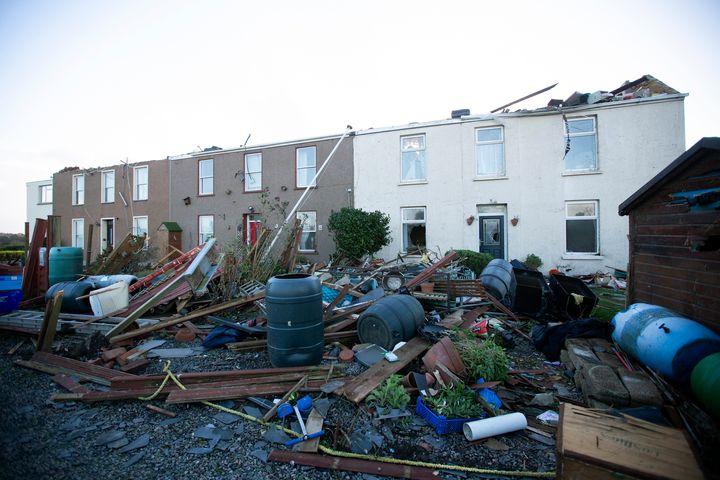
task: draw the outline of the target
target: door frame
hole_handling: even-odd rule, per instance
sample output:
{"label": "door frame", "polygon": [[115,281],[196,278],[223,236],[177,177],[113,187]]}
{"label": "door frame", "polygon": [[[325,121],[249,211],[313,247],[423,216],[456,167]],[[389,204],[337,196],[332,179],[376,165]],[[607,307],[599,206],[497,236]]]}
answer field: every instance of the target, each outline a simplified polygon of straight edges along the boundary
{"label": "door frame", "polygon": [[115,221],[115,217],[105,217],[100,219],[100,223],[101,225],[99,238],[100,242],[100,253],[106,250],[108,246],[107,240],[103,241],[103,237],[106,232],[106,222],[108,221],[112,222],[112,230],[113,236],[111,244],[113,249],[115,248],[116,228]]}
{"label": "door frame", "polygon": [[[507,204],[478,204],[476,206],[478,225],[475,236],[476,251],[480,253],[480,230],[482,226],[482,221],[483,217],[502,217],[501,222],[504,234],[503,237],[503,259],[508,260],[508,237]],[[482,211],[480,210],[491,209],[495,211]]]}

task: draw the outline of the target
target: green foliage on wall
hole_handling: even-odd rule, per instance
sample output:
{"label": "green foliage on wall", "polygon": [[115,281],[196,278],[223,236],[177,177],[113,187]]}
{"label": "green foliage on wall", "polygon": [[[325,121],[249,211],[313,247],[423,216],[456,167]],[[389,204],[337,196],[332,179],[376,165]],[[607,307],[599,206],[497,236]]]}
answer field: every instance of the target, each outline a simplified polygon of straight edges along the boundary
{"label": "green foliage on wall", "polygon": [[493,258],[491,254],[477,252],[470,250],[464,250],[455,250],[457,254],[457,258],[461,259],[460,264],[465,266],[470,269],[479,277],[482,271]]}

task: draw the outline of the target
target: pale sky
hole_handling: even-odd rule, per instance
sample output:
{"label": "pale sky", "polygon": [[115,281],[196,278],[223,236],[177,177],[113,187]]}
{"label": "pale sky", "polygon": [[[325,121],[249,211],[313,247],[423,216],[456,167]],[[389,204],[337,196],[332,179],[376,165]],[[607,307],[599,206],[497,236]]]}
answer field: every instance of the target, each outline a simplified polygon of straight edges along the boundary
{"label": "pale sky", "polygon": [[720,136],[717,112],[720,106],[720,28],[720,2],[710,0],[664,1],[374,1],[158,1],[0,0],[0,206],[0,232],[22,232],[25,219],[25,182],[46,179],[67,165],[85,168],[163,158],[215,145],[225,148],[241,146],[250,134],[250,145],[341,133],[347,124],[362,129],[449,118],[451,110],[467,108],[478,115],[559,81],[556,88],[510,109],[543,107],[550,98],[566,98],[575,91],[610,90],[648,73],[689,96],[685,100],[686,148],[704,136]]}

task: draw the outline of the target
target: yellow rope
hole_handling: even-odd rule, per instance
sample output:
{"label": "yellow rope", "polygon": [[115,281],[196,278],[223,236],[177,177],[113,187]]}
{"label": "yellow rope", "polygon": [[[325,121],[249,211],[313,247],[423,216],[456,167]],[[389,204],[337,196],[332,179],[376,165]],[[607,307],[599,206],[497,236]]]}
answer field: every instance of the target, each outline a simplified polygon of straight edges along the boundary
{"label": "yellow rope", "polygon": [[[545,478],[555,477],[555,472],[514,471],[486,469],[445,464],[440,464],[378,456],[358,454],[334,450],[323,445],[318,445],[319,450],[326,454],[341,457],[361,459],[386,463],[414,466],[428,468],[461,471],[471,473],[524,477]],[[277,428],[288,434],[298,437],[303,436],[293,430],[265,421],[239,411],[228,408],[208,401],[201,401],[201,403],[219,410],[236,415],[246,420],[254,422],[264,426]],[[170,378],[182,390],[188,390],[170,370],[170,361],[167,361],[163,369],[166,376],[158,389],[148,397],[139,397],[140,400],[152,400],[160,393]]]}

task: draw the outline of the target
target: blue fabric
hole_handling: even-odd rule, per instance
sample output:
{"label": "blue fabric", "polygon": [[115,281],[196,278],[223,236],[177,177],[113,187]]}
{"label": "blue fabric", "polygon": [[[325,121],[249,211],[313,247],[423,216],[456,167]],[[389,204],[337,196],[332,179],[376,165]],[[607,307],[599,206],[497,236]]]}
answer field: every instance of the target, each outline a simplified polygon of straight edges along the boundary
{"label": "blue fabric", "polygon": [[230,343],[243,340],[249,335],[246,333],[235,329],[231,327],[221,325],[215,327],[207,336],[203,342],[203,346],[207,348],[218,348]]}

